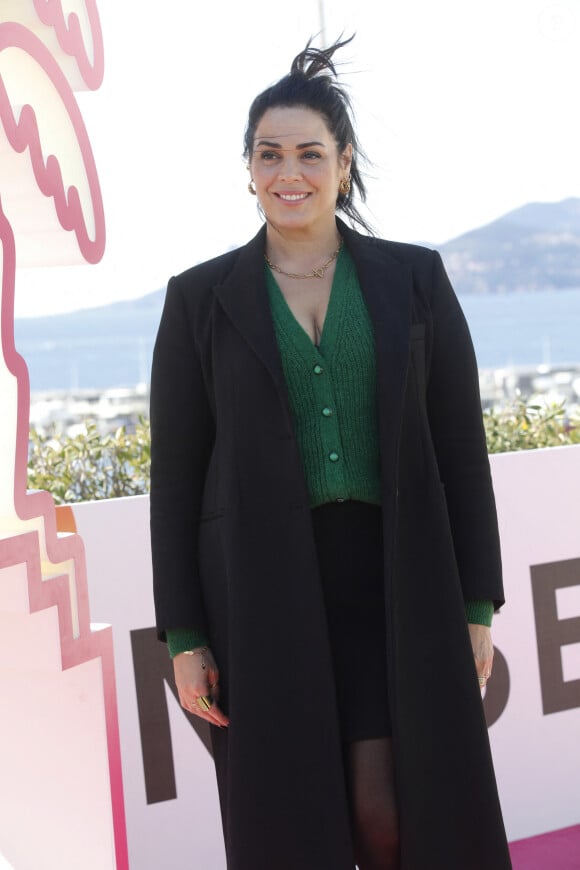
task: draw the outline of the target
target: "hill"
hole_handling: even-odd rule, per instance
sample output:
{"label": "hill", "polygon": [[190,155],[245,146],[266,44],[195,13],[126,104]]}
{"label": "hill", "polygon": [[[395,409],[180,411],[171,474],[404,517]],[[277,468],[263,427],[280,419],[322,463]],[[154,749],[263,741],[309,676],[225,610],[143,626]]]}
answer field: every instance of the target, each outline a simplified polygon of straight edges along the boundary
{"label": "hill", "polygon": [[580,288],[580,198],[570,198],[557,203],[530,203],[515,210],[486,225],[439,246],[453,284],[459,294],[477,294],[527,292]]}

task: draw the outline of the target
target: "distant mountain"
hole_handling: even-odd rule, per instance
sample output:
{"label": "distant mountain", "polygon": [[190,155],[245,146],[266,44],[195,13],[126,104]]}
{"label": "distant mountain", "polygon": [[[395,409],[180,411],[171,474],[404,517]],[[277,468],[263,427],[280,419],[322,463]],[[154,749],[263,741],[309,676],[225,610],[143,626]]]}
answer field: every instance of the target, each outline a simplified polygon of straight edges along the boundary
{"label": "distant mountain", "polygon": [[458,294],[478,294],[526,292],[580,288],[580,198],[569,198],[558,203],[532,203],[521,207],[482,227],[469,232],[451,241],[439,246],[451,279]]}

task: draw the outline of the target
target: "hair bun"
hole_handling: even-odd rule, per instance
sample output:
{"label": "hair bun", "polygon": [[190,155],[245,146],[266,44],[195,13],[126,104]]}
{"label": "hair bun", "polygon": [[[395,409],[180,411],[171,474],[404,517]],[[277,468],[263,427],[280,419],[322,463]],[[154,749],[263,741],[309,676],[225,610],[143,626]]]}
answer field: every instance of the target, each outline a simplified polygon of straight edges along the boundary
{"label": "hair bun", "polygon": [[312,37],[308,42],[304,50],[295,57],[291,66],[290,75],[295,76],[302,76],[307,79],[311,79],[323,73],[329,73],[336,78],[338,74],[334,62],[333,64],[332,58],[336,51],[348,44],[353,40],[354,34],[346,40],[336,42],[330,47],[323,49],[312,47]]}

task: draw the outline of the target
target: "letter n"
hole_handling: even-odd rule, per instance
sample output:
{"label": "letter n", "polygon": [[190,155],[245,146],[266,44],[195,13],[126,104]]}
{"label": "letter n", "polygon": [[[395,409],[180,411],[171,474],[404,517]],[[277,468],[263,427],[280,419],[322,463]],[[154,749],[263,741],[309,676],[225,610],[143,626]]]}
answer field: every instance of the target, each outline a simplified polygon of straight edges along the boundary
{"label": "letter n", "polygon": [[[178,701],[174,679],[172,662],[168,654],[166,645],[158,641],[155,628],[131,630],[131,640],[140,732],[143,759],[147,804],[175,799],[177,795],[170,725],[165,688],[166,683]],[[211,755],[209,725],[205,721],[182,709],[184,714],[208,751]]]}

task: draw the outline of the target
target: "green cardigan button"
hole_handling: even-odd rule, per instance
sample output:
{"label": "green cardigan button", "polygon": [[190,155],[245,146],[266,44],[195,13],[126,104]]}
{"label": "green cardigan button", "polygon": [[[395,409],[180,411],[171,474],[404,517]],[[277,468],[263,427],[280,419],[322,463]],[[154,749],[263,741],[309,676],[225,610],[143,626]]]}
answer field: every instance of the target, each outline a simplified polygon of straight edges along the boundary
{"label": "green cardigan button", "polygon": [[329,457],[328,457],[331,462],[337,462],[339,459],[339,455],[335,452],[334,451],[329,454]]}
{"label": "green cardigan button", "polygon": [[328,407],[326,407],[322,409],[322,415],[325,417],[331,417],[333,413],[332,409]]}
{"label": "green cardigan button", "polygon": [[319,375],[323,373],[323,367],[318,364],[316,364],[313,368],[313,370],[314,374]]}

